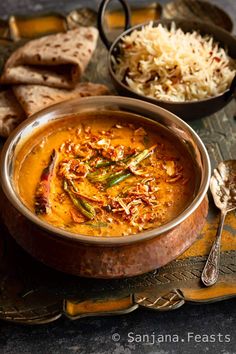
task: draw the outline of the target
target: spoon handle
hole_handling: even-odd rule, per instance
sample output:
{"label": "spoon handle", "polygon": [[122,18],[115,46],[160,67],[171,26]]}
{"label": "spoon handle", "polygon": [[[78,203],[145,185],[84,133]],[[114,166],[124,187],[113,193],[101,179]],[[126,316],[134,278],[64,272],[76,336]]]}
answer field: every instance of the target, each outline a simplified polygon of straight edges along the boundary
{"label": "spoon handle", "polygon": [[205,286],[211,286],[215,284],[218,278],[219,273],[220,259],[220,252],[221,236],[225,218],[226,214],[226,212],[225,211],[221,211],[220,218],[220,220],[215,240],[213,244],[209,255],[202,273],[201,278],[202,281]]}

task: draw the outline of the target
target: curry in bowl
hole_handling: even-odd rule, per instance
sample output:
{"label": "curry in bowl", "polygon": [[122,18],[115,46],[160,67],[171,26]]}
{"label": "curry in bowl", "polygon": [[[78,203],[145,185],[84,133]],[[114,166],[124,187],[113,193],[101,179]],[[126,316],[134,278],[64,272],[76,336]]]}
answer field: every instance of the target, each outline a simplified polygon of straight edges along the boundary
{"label": "curry in bowl", "polygon": [[195,196],[196,182],[194,162],[190,154],[182,142],[162,126],[148,120],[130,119],[131,114],[127,112],[123,113],[116,111],[100,111],[69,115],[59,121],[52,122],[31,136],[20,148],[16,157],[14,173],[14,182],[21,200],[34,213],[40,218],[53,226],[78,234],[96,236],[122,236],[136,234],[143,231],[161,226],[172,220],[190,205]]}

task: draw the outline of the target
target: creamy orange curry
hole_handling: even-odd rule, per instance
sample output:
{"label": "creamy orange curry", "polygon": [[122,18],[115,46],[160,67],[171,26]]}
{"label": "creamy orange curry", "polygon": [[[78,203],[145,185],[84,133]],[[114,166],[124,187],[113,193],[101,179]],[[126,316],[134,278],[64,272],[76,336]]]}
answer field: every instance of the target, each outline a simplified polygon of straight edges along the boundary
{"label": "creamy orange curry", "polygon": [[24,144],[18,153],[15,168],[15,181],[20,196],[26,206],[43,220],[57,227],[79,234],[99,236],[119,236],[133,234],[162,225],[176,217],[189,203],[193,197],[195,186],[193,162],[185,147],[175,137],[160,128],[155,127],[150,123],[143,125],[143,121],[135,123],[117,113],[103,113],[69,116],[62,121],[52,123],[46,128],[35,134]]}

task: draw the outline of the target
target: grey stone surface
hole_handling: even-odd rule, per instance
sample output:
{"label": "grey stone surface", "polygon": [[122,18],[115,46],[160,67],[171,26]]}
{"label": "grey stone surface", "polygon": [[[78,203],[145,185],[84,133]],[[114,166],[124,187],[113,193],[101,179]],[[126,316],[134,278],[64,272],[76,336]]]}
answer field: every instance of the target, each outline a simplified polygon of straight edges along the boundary
{"label": "grey stone surface", "polygon": [[[0,352],[4,354],[24,354],[28,353],[57,354],[77,353],[84,354],[127,354],[134,353],[141,354],[145,353],[170,354],[196,354],[200,353],[221,354],[236,353],[235,324],[236,326],[235,312],[236,308],[234,299],[226,301],[207,305],[185,305],[180,309],[170,312],[157,313],[146,310],[137,310],[131,314],[114,317],[92,318],[86,318],[74,321],[63,318],[51,324],[29,327],[0,322]],[[139,335],[149,335],[149,342],[139,343]],[[188,341],[188,333],[202,336],[201,342],[197,336],[196,341],[192,340]],[[111,339],[115,332],[121,336],[118,343]],[[202,342],[207,339],[206,335],[211,339],[215,338],[216,342]],[[174,341],[179,335],[179,342],[170,342],[170,335]],[[162,342],[164,335],[168,335],[166,342]],[[152,344],[154,335],[156,340],[156,344]],[[226,342],[229,335],[230,342]],[[131,342],[135,337],[136,341]]]}
{"label": "grey stone surface", "polygon": [[[92,354],[126,354],[135,353],[139,354],[148,353],[169,354],[174,353],[181,354],[216,353],[229,354],[236,353],[236,335],[235,331],[236,319],[236,303],[234,299],[206,305],[185,305],[181,308],[172,312],[157,313],[146,310],[137,310],[131,314],[114,317],[88,318],[72,321],[62,318],[50,324],[31,327],[16,325],[0,321],[0,354],[29,354],[34,353],[41,354],[65,354],[69,353]],[[81,6],[96,7],[100,1],[50,0],[2,0],[0,4],[0,17],[6,17],[13,13],[25,14],[35,12],[69,10]],[[236,0],[210,0],[219,5],[229,12],[236,24]],[[117,332],[120,336],[120,341],[114,341],[112,337]],[[194,341],[191,335],[199,335]],[[190,341],[187,336],[191,336]],[[143,339],[143,343],[138,342]],[[153,344],[154,338],[156,342]]]}

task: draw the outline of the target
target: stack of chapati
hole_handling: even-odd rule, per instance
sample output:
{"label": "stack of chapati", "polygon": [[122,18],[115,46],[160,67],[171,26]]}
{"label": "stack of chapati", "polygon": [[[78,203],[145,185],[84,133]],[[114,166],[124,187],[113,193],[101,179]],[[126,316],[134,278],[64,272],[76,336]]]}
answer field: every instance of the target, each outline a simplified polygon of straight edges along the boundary
{"label": "stack of chapati", "polygon": [[1,84],[11,85],[10,88],[0,92],[0,135],[5,137],[24,119],[44,108],[56,103],[72,98],[108,94],[108,88],[104,85],[92,83],[83,83],[79,81],[89,62],[96,47],[98,32],[96,28],[92,27],[80,27],[67,32],[48,36],[33,40],[16,50],[7,61],[0,79]]}

